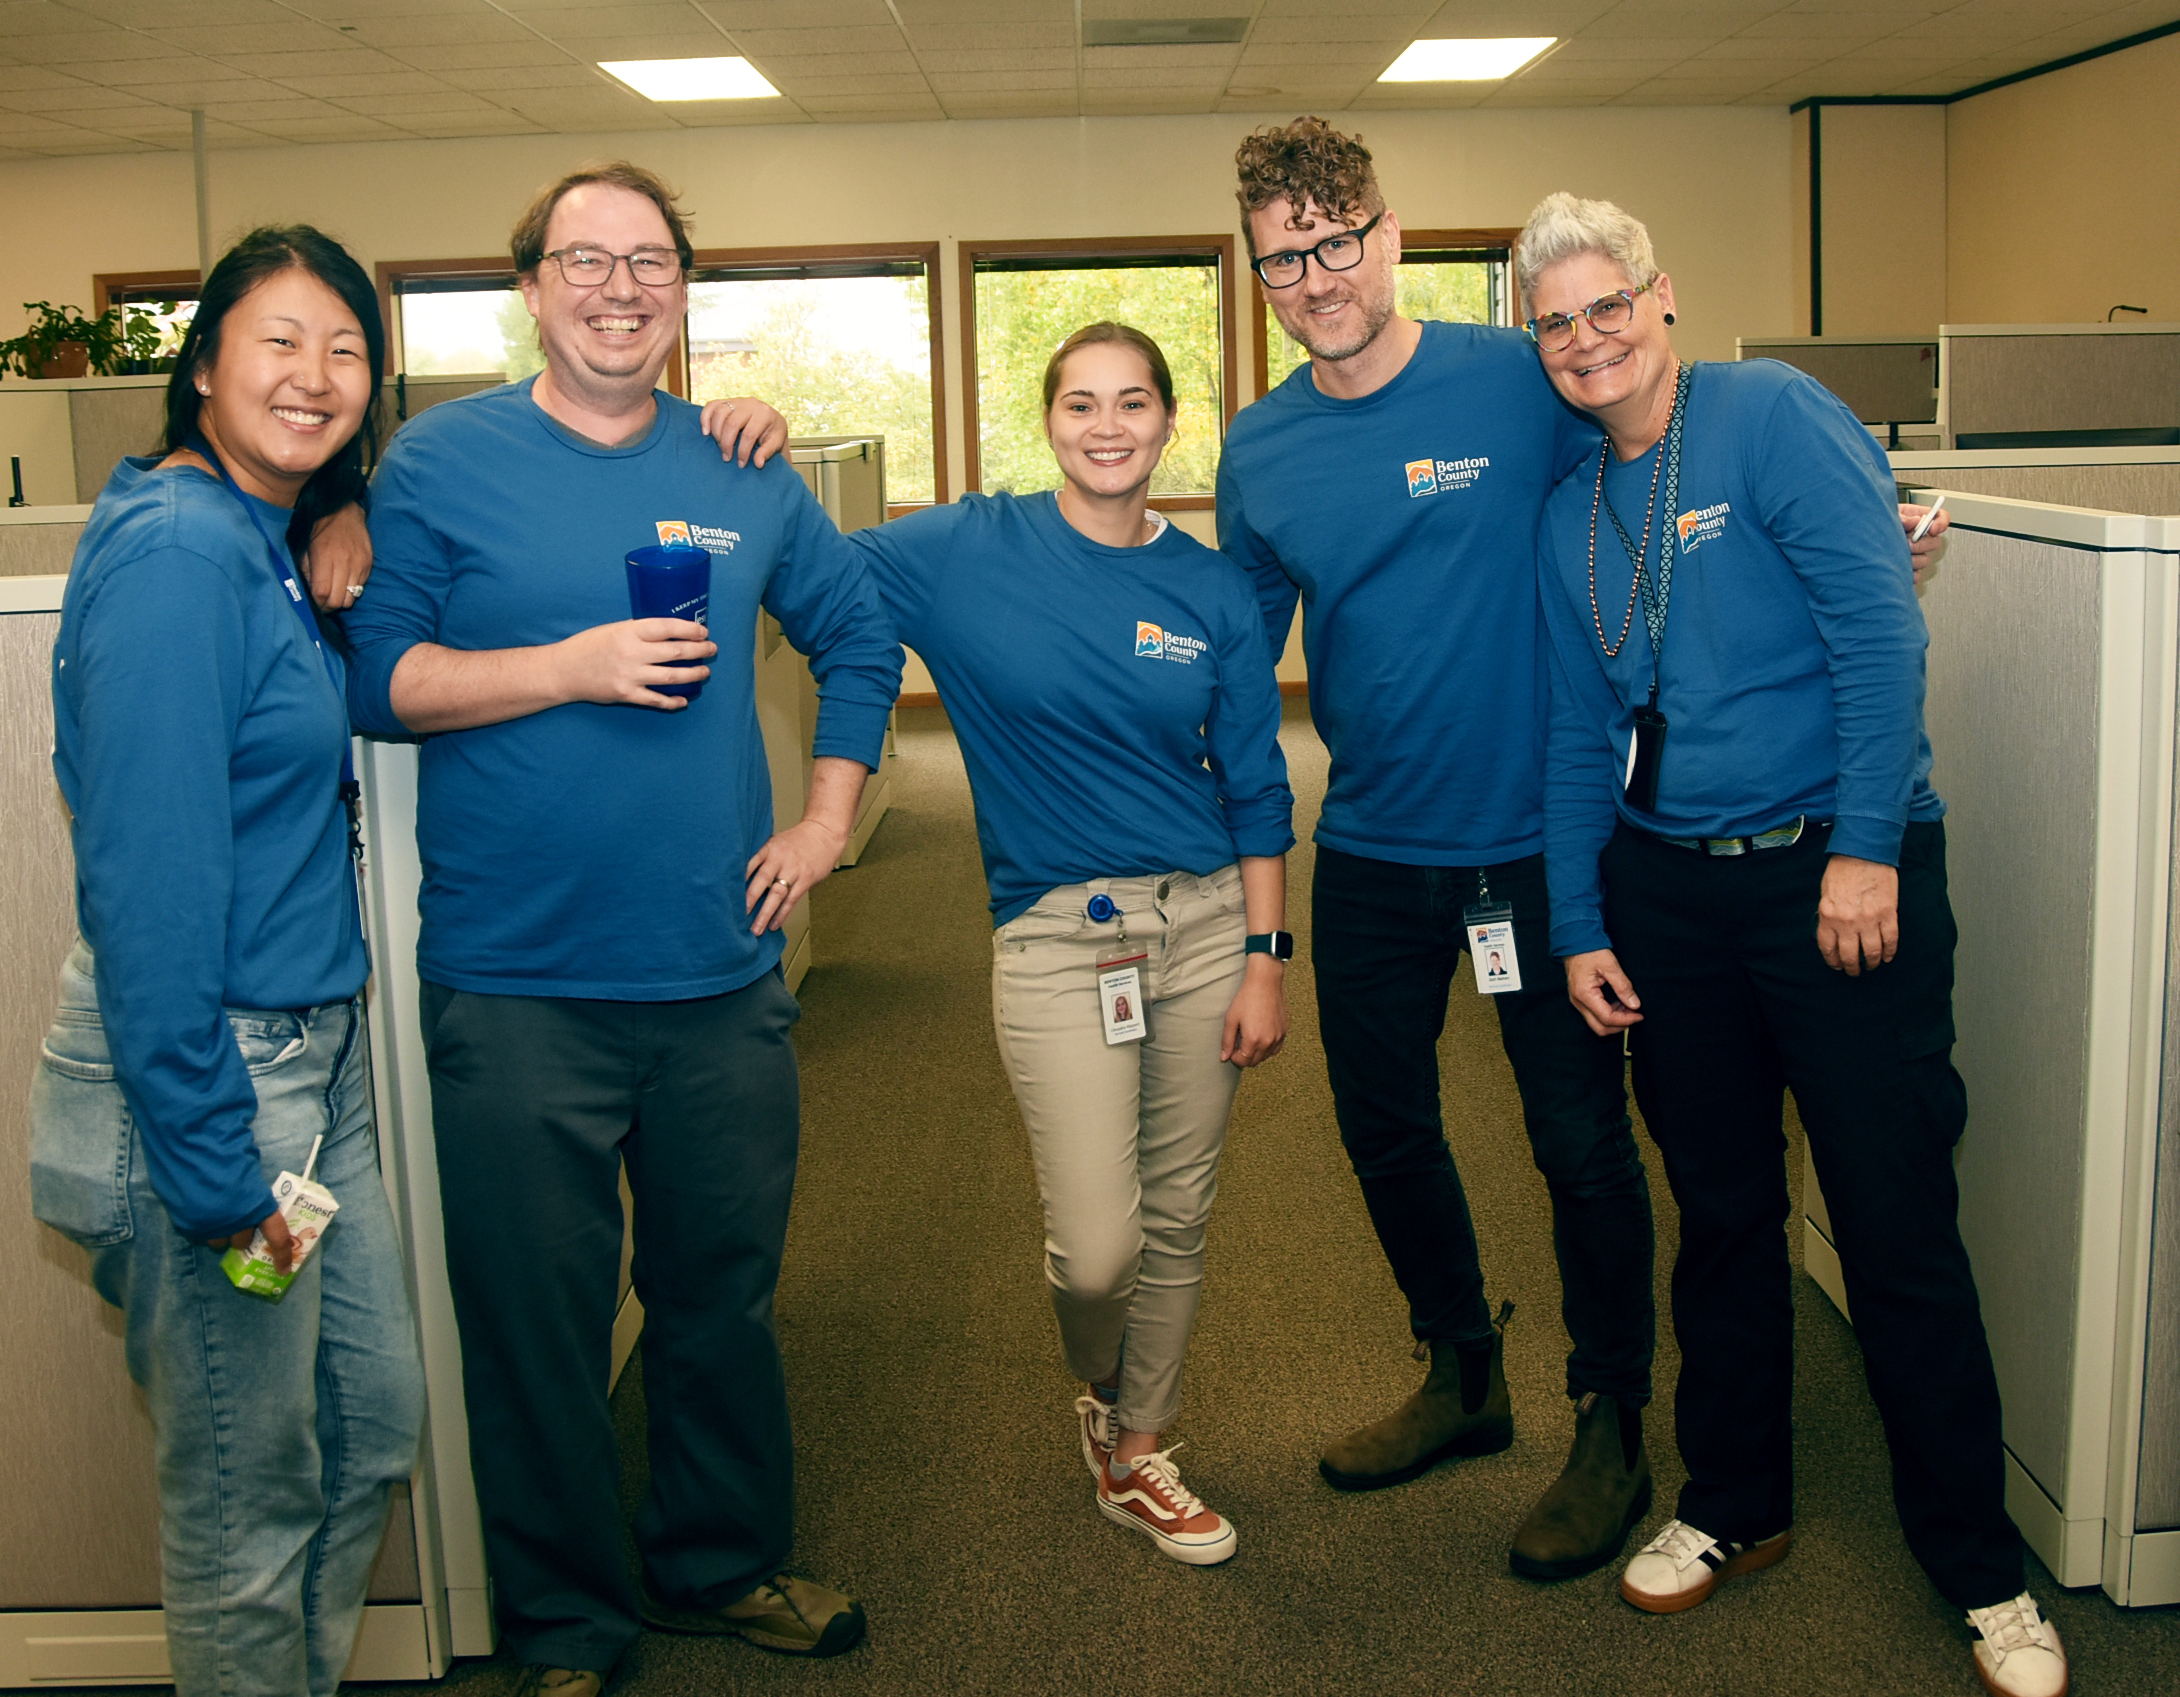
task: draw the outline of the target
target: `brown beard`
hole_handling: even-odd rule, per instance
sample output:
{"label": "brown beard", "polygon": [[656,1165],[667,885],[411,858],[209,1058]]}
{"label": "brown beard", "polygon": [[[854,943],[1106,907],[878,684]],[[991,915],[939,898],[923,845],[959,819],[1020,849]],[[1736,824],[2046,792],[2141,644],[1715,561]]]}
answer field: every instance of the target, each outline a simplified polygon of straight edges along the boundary
{"label": "brown beard", "polygon": [[[1283,325],[1289,333],[1313,358],[1335,363],[1356,356],[1372,343],[1394,315],[1395,307],[1392,289],[1388,288],[1378,309],[1373,312],[1365,308],[1363,329],[1360,337],[1345,345],[1321,345],[1305,333]],[[1365,304],[1358,298],[1355,303],[1361,309]]]}

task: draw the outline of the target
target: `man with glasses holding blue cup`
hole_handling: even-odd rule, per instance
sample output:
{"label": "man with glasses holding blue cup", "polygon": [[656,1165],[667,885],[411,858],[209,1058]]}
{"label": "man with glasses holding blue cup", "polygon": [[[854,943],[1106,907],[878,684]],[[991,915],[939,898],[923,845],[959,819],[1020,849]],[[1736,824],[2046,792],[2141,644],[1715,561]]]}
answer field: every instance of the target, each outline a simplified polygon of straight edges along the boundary
{"label": "man with glasses holding blue cup", "polygon": [[[850,1598],[783,1571],[792,1525],[792,1447],[772,1306],[795,1169],[800,1109],[778,926],[838,860],[898,689],[901,655],[858,560],[789,464],[724,464],[691,405],[655,390],[684,321],[690,240],[670,190],[647,170],[618,163],[573,174],[540,193],[515,229],[511,250],[546,361],[536,378],[434,407],[402,430],[378,471],[370,515],[377,570],[350,620],[353,716],[372,732],[425,735],[419,782],[422,1008],[472,1449],[499,1620],[531,1692],[594,1697],[640,1629],[740,1635],[773,1650],[829,1656],[861,1640],[864,1613]],[[811,660],[821,699],[807,812],[777,834],[756,717],[751,632],[761,604]],[[634,1198],[652,1479],[634,1525],[643,1573],[626,1572],[607,1384],[622,1227],[617,1179],[624,1162]]]}
{"label": "man with glasses holding blue cup", "polygon": [[1568,1003],[1550,947],[1544,845],[1545,648],[1534,575],[1536,527],[1554,484],[1597,450],[1597,428],[1556,396],[1520,330],[1404,319],[1395,308],[1401,231],[1361,142],[1310,116],[1248,136],[1237,153],[1239,199],[1255,272],[1276,317],[1312,358],[1231,424],[1216,492],[1222,548],[1255,577],[1274,653],[1283,647],[1300,597],[1313,719],[1332,757],[1312,880],[1312,951],[1321,1032],[1339,1128],[1430,1372],[1400,1407],[1327,1445],[1319,1470],[1346,1491],[1398,1485],[1449,1459],[1496,1453],[1513,1442],[1500,1316],[1494,1321],[1466,1196],[1444,1131],[1437,1046],[1463,951],[1496,1008],[1535,1160],[1551,1195],[1576,1424],[1567,1464],[1512,1539],[1513,1569],[1538,1580],[1568,1579],[1610,1562],[1650,1504],[1650,1472],[1640,1432],[1654,1350],[1653,1235],[1647,1185],[1626,1113],[1621,1042],[1593,1034]]}

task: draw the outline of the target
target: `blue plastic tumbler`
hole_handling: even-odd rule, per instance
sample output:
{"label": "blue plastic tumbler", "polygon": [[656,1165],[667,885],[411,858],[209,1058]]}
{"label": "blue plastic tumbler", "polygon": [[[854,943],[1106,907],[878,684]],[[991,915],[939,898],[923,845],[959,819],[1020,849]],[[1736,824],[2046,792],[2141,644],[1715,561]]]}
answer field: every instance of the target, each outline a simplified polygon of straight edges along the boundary
{"label": "blue plastic tumbler", "polygon": [[[641,547],[627,554],[625,560],[633,618],[671,618],[700,622],[707,622],[712,557],[708,549],[676,544]],[[702,693],[702,681],[687,684],[657,686],[659,693],[694,700]],[[664,662],[672,666],[693,667],[706,662],[684,660]]]}

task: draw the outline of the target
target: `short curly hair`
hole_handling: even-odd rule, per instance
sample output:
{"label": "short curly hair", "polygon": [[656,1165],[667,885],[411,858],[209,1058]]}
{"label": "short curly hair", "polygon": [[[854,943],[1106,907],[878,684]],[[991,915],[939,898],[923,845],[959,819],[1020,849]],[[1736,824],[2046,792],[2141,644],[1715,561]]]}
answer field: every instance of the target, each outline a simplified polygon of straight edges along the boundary
{"label": "short curly hair", "polygon": [[1289,201],[1297,216],[1311,202],[1332,222],[1357,223],[1386,209],[1372,165],[1372,157],[1359,136],[1344,135],[1319,116],[1302,116],[1283,126],[1266,126],[1250,134],[1237,150],[1238,198],[1252,258],[1256,254],[1249,216],[1280,199]]}

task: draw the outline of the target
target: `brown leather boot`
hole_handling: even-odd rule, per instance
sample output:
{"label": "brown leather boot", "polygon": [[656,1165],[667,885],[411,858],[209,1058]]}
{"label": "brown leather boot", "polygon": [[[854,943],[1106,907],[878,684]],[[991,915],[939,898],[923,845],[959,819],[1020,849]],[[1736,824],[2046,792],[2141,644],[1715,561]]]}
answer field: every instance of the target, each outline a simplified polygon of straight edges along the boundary
{"label": "brown leather boot", "polygon": [[1575,1434],[1566,1467],[1529,1514],[1513,1540],[1509,1558],[1513,1571],[1537,1580],[1562,1580],[1591,1572],[1618,1556],[1630,1531],[1648,1512],[1652,1497],[1651,1473],[1641,1434],[1639,1411],[1592,1391],[1576,1403]]}
{"label": "brown leather boot", "polygon": [[1331,1443],[1320,1460],[1320,1473],[1336,1489],[1355,1491],[1398,1485],[1420,1476],[1442,1460],[1498,1453],[1511,1446],[1513,1431],[1503,1364],[1504,1328],[1513,1306],[1505,1303],[1495,1323],[1486,1373],[1472,1372],[1465,1396],[1457,1350],[1449,1341],[1435,1340],[1427,1344],[1432,1367],[1423,1385],[1394,1412]]}

